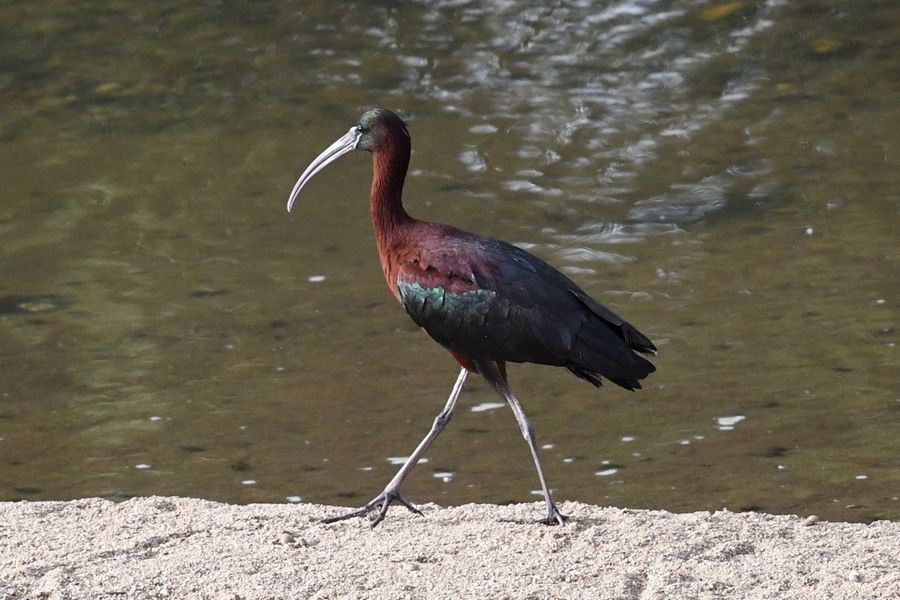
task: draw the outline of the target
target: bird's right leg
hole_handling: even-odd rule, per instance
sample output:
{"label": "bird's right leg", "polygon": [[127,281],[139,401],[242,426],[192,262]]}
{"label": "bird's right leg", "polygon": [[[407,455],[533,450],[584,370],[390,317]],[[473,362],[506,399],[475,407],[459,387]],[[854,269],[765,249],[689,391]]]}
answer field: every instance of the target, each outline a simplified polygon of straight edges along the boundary
{"label": "bird's right leg", "polygon": [[402,497],[399,492],[400,486],[425,452],[451,419],[459,395],[469,372],[464,366],[460,372],[449,397],[442,411],[437,415],[429,432],[404,463],[382,492],[359,509],[343,514],[324,519],[323,523],[331,523],[351,518],[372,515],[372,528],[380,523],[385,517],[391,502],[398,501],[411,511],[421,515],[422,513]]}
{"label": "bird's right leg", "polygon": [[564,525],[569,516],[562,514],[552,497],[551,491],[545,476],[533,427],[528,419],[517,398],[510,388],[504,371],[501,365],[494,361],[476,360],[474,363],[479,372],[507,402],[512,410],[519,426],[521,432],[529,447],[538,476],[548,511],[547,517],[540,522],[550,525]]}

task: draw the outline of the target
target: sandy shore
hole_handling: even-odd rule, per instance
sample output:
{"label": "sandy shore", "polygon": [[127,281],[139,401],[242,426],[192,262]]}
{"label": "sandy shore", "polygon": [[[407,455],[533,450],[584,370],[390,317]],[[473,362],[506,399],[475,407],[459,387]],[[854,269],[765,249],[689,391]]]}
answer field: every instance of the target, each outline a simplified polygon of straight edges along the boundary
{"label": "sandy shore", "polygon": [[564,527],[549,527],[526,522],[542,514],[541,504],[509,506],[473,505],[452,508],[424,505],[424,518],[393,507],[386,521],[373,530],[362,519],[324,526],[317,521],[337,509],[315,505],[230,505],[194,499],[153,497],[118,503],[97,499],[57,502],[0,503],[0,597],[4,599],[210,598],[216,600],[271,598],[621,598],[750,598],[755,599],[900,598],[900,523],[878,522],[870,525],[820,522],[789,516],[728,512],[677,514],[566,503],[561,506],[573,519]]}

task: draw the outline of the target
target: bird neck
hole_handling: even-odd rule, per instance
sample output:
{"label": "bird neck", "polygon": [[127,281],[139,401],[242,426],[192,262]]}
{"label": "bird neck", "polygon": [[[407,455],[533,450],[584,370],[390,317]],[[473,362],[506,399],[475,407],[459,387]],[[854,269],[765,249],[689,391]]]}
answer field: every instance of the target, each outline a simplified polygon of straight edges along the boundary
{"label": "bird neck", "polygon": [[410,152],[409,141],[395,138],[384,147],[373,152],[374,177],[372,183],[370,209],[379,251],[384,259],[386,250],[392,246],[402,231],[413,219],[405,211],[402,202],[402,192],[409,161]]}

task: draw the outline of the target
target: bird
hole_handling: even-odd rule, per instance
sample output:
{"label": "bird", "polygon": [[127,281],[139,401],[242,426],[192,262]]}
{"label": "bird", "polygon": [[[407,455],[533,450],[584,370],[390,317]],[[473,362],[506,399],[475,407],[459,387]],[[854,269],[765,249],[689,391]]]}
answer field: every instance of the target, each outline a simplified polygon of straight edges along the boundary
{"label": "bird", "polygon": [[416,325],[450,353],[461,368],[448,399],[428,432],[383,490],[360,508],[323,519],[326,524],[366,516],[374,527],[384,520],[389,508],[395,501],[419,516],[423,514],[400,494],[401,486],[419,460],[449,422],[469,373],[480,374],[510,407],[530,451],[548,513],[540,522],[561,526],[568,518],[554,502],[542,465],[535,432],[507,378],[507,363],[532,363],[567,368],[572,374],[600,388],[603,377],[629,391],[641,388],[640,381],[656,370],[654,364],[639,354],[656,354],[657,348],[648,337],[583,291],[577,284],[543,260],[521,248],[495,238],[464,231],[448,225],[415,219],[403,208],[402,193],[411,155],[411,140],[407,125],[396,113],[384,108],[371,108],[349,130],[318,155],[303,171],[290,193],[286,208],[290,213],[301,191],[313,176],[344,155],[360,149],[372,154],[373,174],[370,196],[370,211],[382,270],[390,291]]}

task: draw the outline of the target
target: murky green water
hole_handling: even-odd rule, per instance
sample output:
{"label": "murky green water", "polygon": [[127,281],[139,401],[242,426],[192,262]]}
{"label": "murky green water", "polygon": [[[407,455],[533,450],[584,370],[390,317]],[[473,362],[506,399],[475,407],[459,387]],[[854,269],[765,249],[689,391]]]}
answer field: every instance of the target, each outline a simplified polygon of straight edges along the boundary
{"label": "murky green water", "polygon": [[[431,424],[457,374],[452,358],[415,329],[383,285],[366,205],[371,168],[368,157],[353,154],[316,178],[291,216],[284,212],[285,198],[301,168],[371,105],[394,107],[410,121],[415,154],[405,196],[410,213],[511,240],[550,260],[656,340],[661,351],[646,390],[633,394],[608,386],[599,392],[563,371],[529,365],[511,368],[512,381],[537,429],[556,497],[618,506],[812,513],[838,520],[900,519],[900,242],[900,12],[891,2],[564,2],[547,9],[542,2],[151,4],[37,1],[0,4],[0,490],[0,500],[175,494],[234,501],[362,503],[378,491]],[[526,501],[539,486],[511,414],[481,382],[471,381],[454,421],[407,484],[408,498],[445,503]]]}

